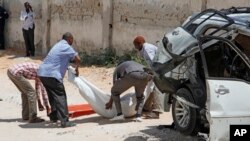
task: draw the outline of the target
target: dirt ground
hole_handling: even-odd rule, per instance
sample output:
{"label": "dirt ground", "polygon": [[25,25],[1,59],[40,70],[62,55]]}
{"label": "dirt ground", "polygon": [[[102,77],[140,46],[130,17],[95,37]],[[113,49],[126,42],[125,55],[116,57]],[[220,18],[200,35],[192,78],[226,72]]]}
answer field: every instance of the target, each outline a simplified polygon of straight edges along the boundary
{"label": "dirt ground", "polygon": [[[23,57],[24,53],[13,50],[8,50],[4,51],[0,51],[0,82],[1,86],[0,91],[0,98],[4,101],[0,101],[0,141],[14,141],[18,140],[23,141],[54,141],[56,140],[65,141],[71,140],[78,141],[119,141],[189,141],[198,140],[197,138],[183,135],[173,130],[167,129],[157,129],[158,125],[165,124],[171,124],[172,122],[171,113],[166,112],[160,115],[160,119],[146,119],[139,123],[132,120],[134,119],[127,119],[123,122],[112,122],[107,119],[102,117],[97,114],[88,115],[70,119],[73,122],[77,124],[77,126],[68,128],[61,128],[54,124],[49,123],[48,118],[46,115],[45,111],[39,111],[37,115],[47,120],[45,122],[32,124],[22,121],[21,116],[21,98],[20,93],[14,85],[8,78],[6,73],[8,67],[14,64],[30,61],[34,62],[41,63],[42,57],[32,57],[34,58]],[[80,67],[80,76],[85,78],[105,92],[109,94],[112,83],[112,75],[114,68],[109,68],[97,67],[91,66],[93,67]],[[65,86],[69,105],[86,103],[79,93],[77,88],[64,79]],[[34,82],[30,81],[33,85]]]}

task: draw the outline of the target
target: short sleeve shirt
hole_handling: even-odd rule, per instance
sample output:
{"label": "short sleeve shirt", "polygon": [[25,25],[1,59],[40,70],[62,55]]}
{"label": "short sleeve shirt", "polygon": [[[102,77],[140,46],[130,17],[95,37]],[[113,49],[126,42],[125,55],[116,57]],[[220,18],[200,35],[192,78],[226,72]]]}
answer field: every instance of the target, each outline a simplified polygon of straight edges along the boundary
{"label": "short sleeve shirt", "polygon": [[64,76],[70,61],[74,59],[74,57],[78,55],[78,53],[70,46],[66,40],[61,40],[56,44],[54,45],[46,57],[43,62],[40,66],[38,72],[38,76],[47,77],[51,77],[55,78],[61,82],[62,82]]}
{"label": "short sleeve shirt", "polygon": [[140,54],[144,59],[147,63],[147,65],[151,67],[152,65],[152,61],[155,55],[156,55],[157,47],[152,44],[146,43],[144,43],[143,46],[142,51],[141,49]]}

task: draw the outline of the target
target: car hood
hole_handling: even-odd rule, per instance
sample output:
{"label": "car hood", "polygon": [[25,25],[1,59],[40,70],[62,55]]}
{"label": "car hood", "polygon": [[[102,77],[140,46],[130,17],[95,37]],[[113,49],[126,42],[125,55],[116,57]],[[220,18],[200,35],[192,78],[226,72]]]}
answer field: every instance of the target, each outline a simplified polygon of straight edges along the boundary
{"label": "car hood", "polygon": [[153,60],[153,68],[158,74],[163,75],[168,72],[175,68],[177,66],[182,62],[189,56],[185,54],[187,52],[192,48],[196,46],[197,46],[198,40],[195,38],[181,27],[178,27],[170,33],[166,34],[160,44],[156,54]]}

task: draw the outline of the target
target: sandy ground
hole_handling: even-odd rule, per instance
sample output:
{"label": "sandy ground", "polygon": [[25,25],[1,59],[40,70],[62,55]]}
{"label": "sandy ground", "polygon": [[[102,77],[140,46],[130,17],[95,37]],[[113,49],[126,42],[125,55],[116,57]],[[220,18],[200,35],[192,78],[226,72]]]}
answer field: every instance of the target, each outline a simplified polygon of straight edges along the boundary
{"label": "sandy ground", "polygon": [[[78,125],[77,126],[68,128],[61,128],[54,124],[49,123],[45,111],[38,112],[38,116],[46,119],[46,122],[32,124],[22,121],[21,116],[21,98],[20,93],[11,81],[7,78],[6,72],[8,67],[14,64],[29,61],[40,63],[42,59],[41,57],[35,57],[31,58],[23,57],[23,53],[19,51],[9,50],[4,51],[0,51],[0,98],[4,99],[0,103],[0,141],[14,141],[18,140],[23,141],[53,141],[57,140],[64,141],[72,140],[77,141],[122,141],[120,140],[129,141],[156,141],[160,140],[165,141],[189,141],[198,140],[197,138],[183,135],[173,130],[167,129],[157,129],[158,125],[165,124],[171,124],[172,122],[171,113],[166,112],[160,115],[160,119],[145,119],[142,123],[134,122],[133,119],[127,119],[123,122],[112,122],[96,114],[69,119]],[[110,89],[112,84],[112,75],[114,68],[90,67],[80,67],[80,76],[84,77],[92,83],[107,93],[110,93]],[[71,84],[65,78],[64,82],[68,98],[68,105],[86,103],[79,93],[77,88]],[[34,82],[30,81],[33,85]]]}

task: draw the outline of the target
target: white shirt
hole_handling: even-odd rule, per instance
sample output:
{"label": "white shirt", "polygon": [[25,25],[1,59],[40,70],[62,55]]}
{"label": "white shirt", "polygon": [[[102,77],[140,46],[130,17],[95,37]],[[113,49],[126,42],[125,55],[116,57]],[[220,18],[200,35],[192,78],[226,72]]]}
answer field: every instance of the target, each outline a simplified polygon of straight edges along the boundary
{"label": "white shirt", "polygon": [[144,43],[143,46],[142,51],[141,49],[140,54],[144,59],[147,63],[147,65],[151,67],[152,65],[152,61],[155,55],[156,55],[157,47],[155,45],[147,43]]}
{"label": "white shirt", "polygon": [[24,21],[23,24],[23,29],[27,30],[32,29],[33,29],[34,23],[35,13],[31,11],[28,13],[25,11],[21,11],[20,20]]}

